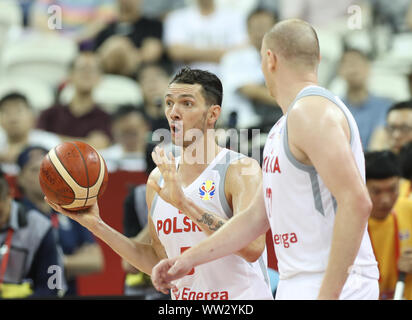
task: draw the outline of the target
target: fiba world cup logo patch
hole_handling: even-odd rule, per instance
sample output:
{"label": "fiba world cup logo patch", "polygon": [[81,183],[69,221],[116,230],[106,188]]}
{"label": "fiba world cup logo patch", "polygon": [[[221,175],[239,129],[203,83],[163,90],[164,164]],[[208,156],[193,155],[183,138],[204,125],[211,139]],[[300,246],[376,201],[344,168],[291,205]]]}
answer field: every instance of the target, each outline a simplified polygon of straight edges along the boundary
{"label": "fiba world cup logo patch", "polygon": [[206,180],[206,181],[202,183],[201,187],[199,189],[199,194],[201,199],[205,201],[210,200],[212,199],[215,193],[216,189],[215,184],[214,182],[210,180]]}

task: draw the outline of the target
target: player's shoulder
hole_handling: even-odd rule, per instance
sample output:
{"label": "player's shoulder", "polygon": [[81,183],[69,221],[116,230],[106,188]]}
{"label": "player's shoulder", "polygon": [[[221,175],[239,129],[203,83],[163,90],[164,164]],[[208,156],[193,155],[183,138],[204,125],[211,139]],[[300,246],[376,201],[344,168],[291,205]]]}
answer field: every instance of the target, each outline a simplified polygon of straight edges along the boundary
{"label": "player's shoulder", "polygon": [[155,167],[150,173],[148,179],[152,179],[157,182],[159,181],[161,177],[161,173],[158,167]]}
{"label": "player's shoulder", "polygon": [[[158,184],[161,178],[161,173],[157,166],[150,173],[147,181],[152,180],[156,182]],[[151,184],[146,184],[146,196],[147,204],[150,204],[152,201],[156,193],[156,191],[149,185]]]}
{"label": "player's shoulder", "polygon": [[231,161],[228,167],[226,177],[227,181],[232,181],[233,182],[245,179],[248,180],[248,179],[257,175],[260,176],[261,174],[261,169],[260,165],[258,161],[250,157],[246,156],[242,156],[237,159]]}
{"label": "player's shoulder", "polygon": [[336,103],[325,97],[321,96],[305,96],[298,100],[294,105],[288,112],[288,123],[292,122],[300,126],[304,126],[306,125],[313,126],[313,124],[321,121],[325,121],[330,123],[337,122],[341,122],[344,115],[343,111]]}

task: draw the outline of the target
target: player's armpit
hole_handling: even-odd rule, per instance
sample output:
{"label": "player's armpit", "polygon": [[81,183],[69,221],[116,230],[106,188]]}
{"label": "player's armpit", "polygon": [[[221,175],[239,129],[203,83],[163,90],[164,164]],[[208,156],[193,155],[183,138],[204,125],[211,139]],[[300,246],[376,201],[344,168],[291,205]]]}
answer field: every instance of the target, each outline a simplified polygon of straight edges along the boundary
{"label": "player's armpit", "polygon": [[258,231],[255,232],[257,238],[237,253],[249,262],[256,261],[261,255],[265,247],[266,240],[265,233],[269,227],[263,201],[256,201],[257,198],[263,197],[262,184],[262,174],[260,166],[256,160],[249,158],[244,158],[234,162],[229,166],[225,183],[225,192],[232,209],[234,216],[240,214],[248,209],[255,202],[255,210],[250,210],[249,214],[251,226]]}

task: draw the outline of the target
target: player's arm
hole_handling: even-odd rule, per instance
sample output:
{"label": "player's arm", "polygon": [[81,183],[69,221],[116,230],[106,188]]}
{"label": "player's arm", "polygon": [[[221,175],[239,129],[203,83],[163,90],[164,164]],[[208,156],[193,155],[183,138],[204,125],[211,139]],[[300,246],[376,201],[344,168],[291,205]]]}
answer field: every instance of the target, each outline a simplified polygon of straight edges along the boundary
{"label": "player's arm", "polygon": [[[229,166],[226,176],[225,187],[225,192],[229,202],[232,206],[233,215],[235,216],[247,208],[253,200],[254,194],[261,184],[262,176],[260,167],[256,160],[248,158],[243,160],[238,160]],[[206,234],[210,235],[216,231],[229,220],[211,212],[204,210],[189,198],[185,197],[182,206],[182,211],[195,221]],[[265,235],[261,235],[255,240],[248,244],[236,253],[249,262],[255,262],[261,255],[265,247]]]}
{"label": "player's arm", "polygon": [[[130,238],[134,241],[142,243],[146,243],[150,244],[151,242],[151,236],[149,230],[149,224],[146,224],[144,228],[134,237],[128,237]],[[139,270],[138,270],[131,265],[126,261],[122,259],[122,267],[125,272],[134,274],[139,273]]]}
{"label": "player's arm", "polygon": [[[63,214],[76,221],[88,229],[97,237],[103,241],[125,260],[137,269],[150,275],[152,270],[153,266],[157,264],[161,259],[166,257],[157,236],[151,230],[151,235],[156,237],[154,238],[151,243],[142,243],[134,241],[106,224],[100,217],[99,210],[97,203],[82,212],[73,213],[64,209],[61,207],[50,202],[46,199],[46,200],[53,209]],[[154,229],[153,221],[149,219],[149,228]],[[150,212],[151,201],[149,202],[148,207]],[[149,195],[147,198],[152,200]],[[149,187],[148,193],[150,193],[150,189]]]}
{"label": "player's arm", "polygon": [[369,195],[352,153],[350,143],[350,128],[345,116],[337,106],[325,99],[317,97],[308,97],[300,100],[290,112],[288,118],[289,145],[292,152],[298,160],[304,163],[313,165],[325,184],[337,201],[337,209],[334,226],[329,260],[318,298],[338,299],[348,275],[348,271],[352,265],[358,252],[372,206]]}
{"label": "player's arm", "polygon": [[[176,170],[175,161],[172,155],[166,156],[163,149],[156,148],[152,154],[154,161],[163,175],[165,183],[162,188],[155,184],[149,181],[148,185],[155,189],[164,200],[170,203],[180,210],[200,227],[205,234],[210,235],[216,231],[229,220],[215,213],[205,210],[189,198],[184,195]],[[254,194],[249,191],[257,189],[262,179],[259,164],[254,160],[249,158],[249,161],[237,161],[229,166],[225,183],[225,193],[232,205],[233,213],[235,215],[249,206]],[[263,236],[247,245],[238,254],[249,262],[252,262],[258,259],[264,249],[265,243],[265,237]]]}
{"label": "player's arm", "polygon": [[[153,200],[157,192],[147,183],[146,190],[146,200],[148,208],[148,223],[149,231],[151,242],[151,246],[156,254],[158,261],[161,259],[168,258],[165,250],[158,237],[155,226],[152,219],[151,214],[151,208]],[[147,181],[160,181],[161,174],[158,168],[155,168],[149,176]]]}
{"label": "player's arm", "polygon": [[223,257],[240,251],[262,234],[266,233],[270,226],[266,215],[265,206],[262,188],[262,183],[254,190],[250,189],[249,191],[254,198],[243,211],[239,212],[226,223],[217,231],[198,244],[187,250],[181,256],[163,260],[153,268],[152,275],[152,281],[157,290],[166,293],[172,286],[171,282],[184,276],[194,267]]}

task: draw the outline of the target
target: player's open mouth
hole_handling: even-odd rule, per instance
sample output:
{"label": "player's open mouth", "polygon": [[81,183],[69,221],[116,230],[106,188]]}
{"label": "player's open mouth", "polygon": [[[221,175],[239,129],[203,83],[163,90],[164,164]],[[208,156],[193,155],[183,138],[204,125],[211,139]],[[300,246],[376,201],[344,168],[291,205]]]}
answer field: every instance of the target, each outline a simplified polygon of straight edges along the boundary
{"label": "player's open mouth", "polygon": [[171,124],[170,126],[172,134],[177,134],[181,131],[182,127],[177,124]]}

